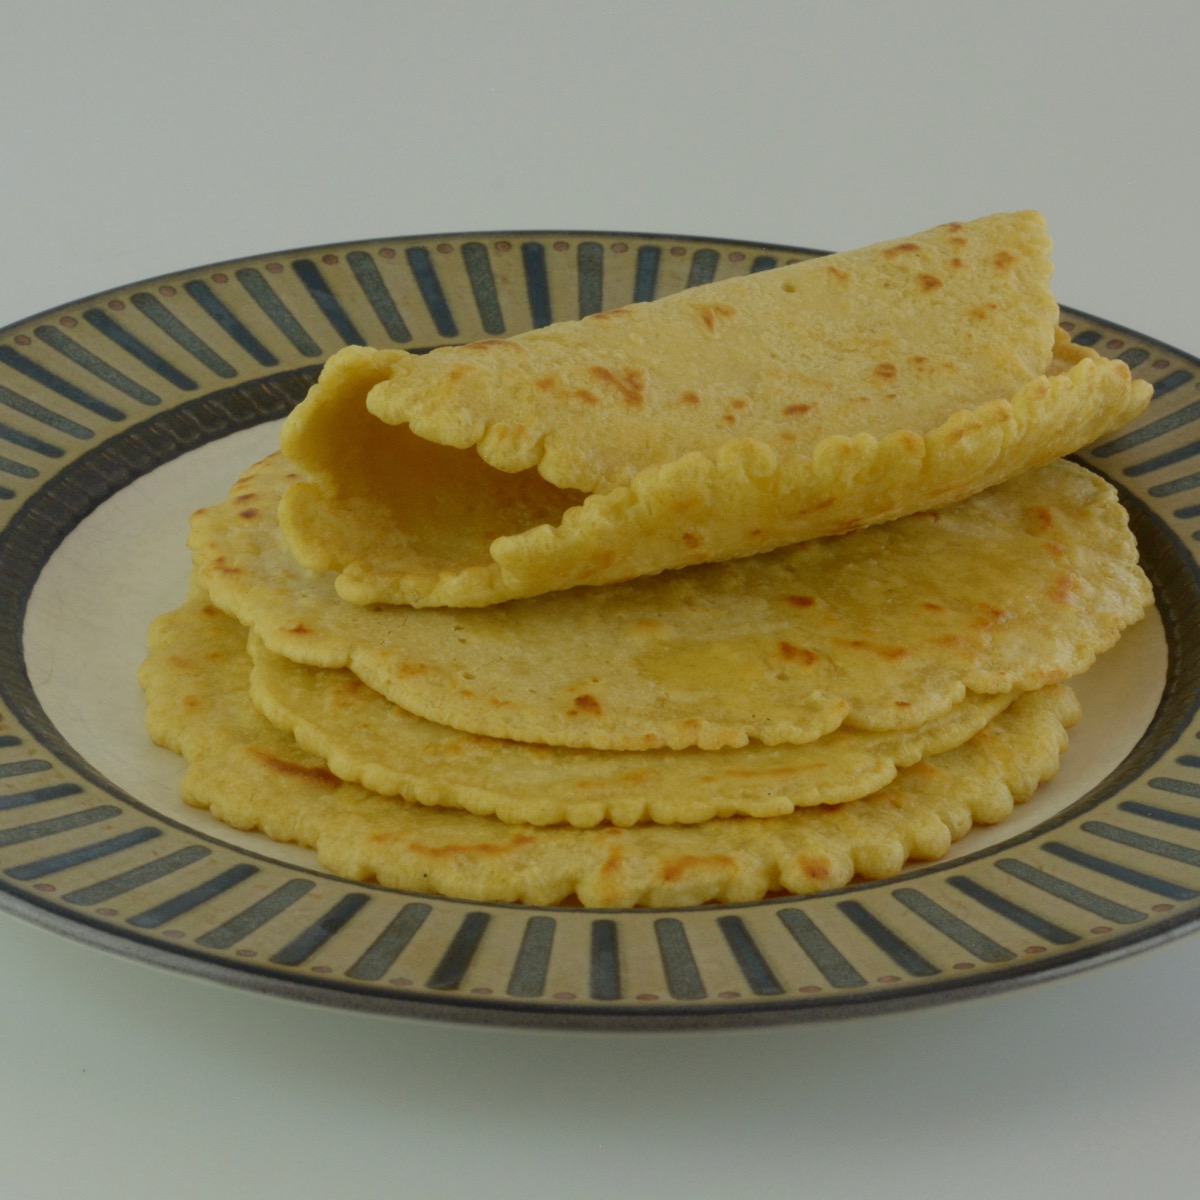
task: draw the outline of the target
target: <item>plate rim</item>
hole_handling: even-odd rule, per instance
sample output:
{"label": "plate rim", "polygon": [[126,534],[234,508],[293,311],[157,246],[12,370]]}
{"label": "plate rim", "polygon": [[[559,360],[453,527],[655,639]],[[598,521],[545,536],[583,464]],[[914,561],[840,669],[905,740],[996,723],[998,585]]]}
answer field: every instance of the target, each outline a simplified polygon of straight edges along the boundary
{"label": "plate rim", "polygon": [[[664,1000],[654,1007],[595,1001],[581,1005],[455,994],[394,997],[340,980],[289,976],[256,963],[235,963],[192,946],[167,944],[135,929],[116,929],[85,913],[65,911],[44,898],[16,888],[0,874],[0,908],[51,931],[146,964],[194,974],[211,981],[295,999],[377,1013],[546,1028],[679,1030],[788,1023],[900,1011],[1000,992],[1107,963],[1188,935],[1200,922],[1200,912],[1184,908],[1156,920],[1151,930],[1130,929],[1099,946],[1087,942],[1042,962],[1024,959],[985,974],[943,978],[935,988],[915,979],[886,993],[831,994],[769,1005],[753,998],[702,1007]],[[497,229],[350,239],[223,259],[200,266],[164,272],[55,305],[0,328],[0,340],[10,341],[19,331],[71,310],[138,289],[266,260],[339,252],[349,248],[477,239],[619,239],[633,243],[734,247],[811,258],[829,251],[750,239],[612,230],[554,229]],[[1095,326],[1149,345],[1200,370],[1200,359],[1158,339],[1079,309],[1062,306],[1063,318]],[[197,400],[317,367],[321,360],[310,361],[202,390],[189,398]],[[548,911],[532,906],[498,905],[440,898],[438,902],[465,909],[515,909],[527,914]],[[711,911],[732,912],[798,901],[798,897],[711,906]],[[896,880],[861,882],[837,893],[848,894],[895,886]],[[120,427],[129,431],[189,402],[185,399]],[[148,812],[139,800],[106,780],[103,789]],[[903,879],[943,872],[945,864],[922,865]],[[1130,756],[1142,749],[1158,719],[1158,713]],[[396,894],[371,883],[355,883],[358,889]],[[587,910],[593,916],[646,910]],[[344,883],[320,867],[307,873]],[[972,857],[993,856],[1000,847],[978,850]],[[651,911],[672,915],[694,911],[677,908]],[[268,851],[254,856],[274,863]],[[171,818],[155,812],[155,818],[174,824]],[[62,539],[46,549],[48,559]],[[1176,647],[1167,646],[1173,664]],[[39,740],[22,724],[36,745]],[[106,437],[90,448],[106,445]]]}

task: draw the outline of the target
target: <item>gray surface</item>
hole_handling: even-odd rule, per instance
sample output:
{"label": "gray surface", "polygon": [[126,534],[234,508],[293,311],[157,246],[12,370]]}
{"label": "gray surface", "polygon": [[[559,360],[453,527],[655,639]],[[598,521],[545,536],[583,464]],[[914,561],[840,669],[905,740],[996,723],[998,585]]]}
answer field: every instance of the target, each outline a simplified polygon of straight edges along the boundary
{"label": "gray surface", "polygon": [[[54,4],[5,15],[0,323],[135,278],[246,253],[379,234],[503,227],[590,227],[723,235],[840,248],[1010,206],[1043,208],[1057,240],[1057,289],[1064,302],[1197,351],[1200,161],[1195,151],[1200,23],[1188,4],[918,5],[672,4],[234,4],[228,0],[188,8],[116,0],[112,5]],[[1053,984],[914,1014],[763,1032],[626,1037],[498,1032],[352,1016],[224,989],[105,955],[4,916],[0,921],[0,1069],[4,1078],[0,1191],[6,1197],[310,1197],[336,1190],[383,1195],[603,1196],[885,1193],[898,1198],[1187,1196],[1200,1158],[1193,1131],[1200,1063],[1193,1027],[1200,944],[1193,938]]]}

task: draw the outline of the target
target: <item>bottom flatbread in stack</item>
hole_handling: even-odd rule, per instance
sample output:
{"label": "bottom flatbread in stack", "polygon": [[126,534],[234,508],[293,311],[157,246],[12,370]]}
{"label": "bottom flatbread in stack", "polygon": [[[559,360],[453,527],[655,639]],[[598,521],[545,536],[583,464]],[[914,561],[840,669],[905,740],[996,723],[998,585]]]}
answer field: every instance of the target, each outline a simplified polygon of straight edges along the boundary
{"label": "bottom flatbread in stack", "polygon": [[717,901],[751,901],[779,892],[801,895],[843,886],[856,877],[894,876],[911,859],[937,860],[976,823],[999,822],[1056,770],[1078,708],[1070,688],[1058,684],[1017,698],[963,745],[901,769],[887,787],[857,801],[801,809],[784,817],[721,817],[693,825],[600,826],[592,829],[507,824],[495,818],[388,797],[337,778],[321,758],[304,750],[262,716],[250,700],[251,666],[244,629],[199,595],[155,623],[142,680],[148,695],[148,726],[156,739],[188,760],[183,796],[235,828],[260,830],[272,838],[313,848],[324,867],[339,875],[392,887],[486,901],[550,905],[572,900],[594,907],[672,906]]}

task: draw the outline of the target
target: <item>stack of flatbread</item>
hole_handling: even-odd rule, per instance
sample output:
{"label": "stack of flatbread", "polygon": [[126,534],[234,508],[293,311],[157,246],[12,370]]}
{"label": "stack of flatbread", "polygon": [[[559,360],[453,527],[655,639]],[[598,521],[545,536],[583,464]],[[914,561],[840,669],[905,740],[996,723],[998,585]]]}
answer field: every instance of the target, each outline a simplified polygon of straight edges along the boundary
{"label": "stack of flatbread", "polygon": [[1037,213],[1002,215],[713,284],[516,336],[418,354],[352,347],[335,354],[284,427],[280,452],[246,470],[224,501],[194,514],[190,542],[195,568],[191,598],[153,625],[143,678],[151,736],[188,760],[183,795],[231,825],[313,848],[329,871],[394,887],[485,901],[670,906],[816,892],[939,857],[974,824],[1000,821],[1055,771],[1079,707],[1068,685],[1140,618],[1153,597],[1115,490],[1066,456],[1131,419],[1148,403],[1150,386],[1062,334],[1050,290],[1050,240]]}

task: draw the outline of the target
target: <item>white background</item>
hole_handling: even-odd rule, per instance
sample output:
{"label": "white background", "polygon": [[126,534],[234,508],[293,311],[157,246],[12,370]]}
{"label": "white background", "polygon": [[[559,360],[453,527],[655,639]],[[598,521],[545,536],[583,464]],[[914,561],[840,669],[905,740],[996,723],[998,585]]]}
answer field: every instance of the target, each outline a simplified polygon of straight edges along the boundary
{"label": "white background", "polygon": [[[851,3],[684,2],[336,3],[212,0],[184,5],[114,1],[8,5],[0,15],[0,325],[100,289],[233,256],[355,238],[473,229],[589,228],[741,237],[838,249],[1008,208],[1042,208],[1055,236],[1060,300],[1198,352],[1200,19],[1192,3]],[[217,987],[86,949],[6,915],[0,918],[0,1196],[13,1200],[324,1196],[550,1197],[765,1196],[1182,1197],[1197,1194],[1200,1086],[1200,940],[1195,937],[1055,983],[919,1013],[756,1032],[618,1036],[496,1031],[350,1015]]]}

